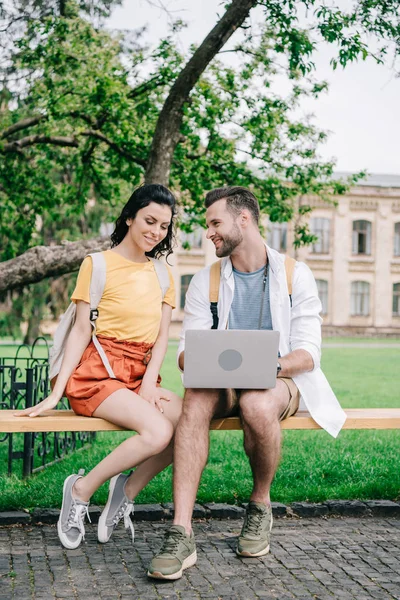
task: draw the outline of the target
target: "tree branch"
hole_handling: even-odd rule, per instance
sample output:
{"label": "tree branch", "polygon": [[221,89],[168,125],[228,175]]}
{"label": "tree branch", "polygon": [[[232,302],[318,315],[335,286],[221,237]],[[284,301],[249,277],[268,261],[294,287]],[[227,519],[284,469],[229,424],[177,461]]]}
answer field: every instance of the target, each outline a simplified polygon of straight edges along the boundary
{"label": "tree branch", "polygon": [[4,149],[5,152],[9,152],[18,151],[25,147],[34,145],[39,144],[50,144],[60,146],[74,147],[78,147],[79,145],[78,141],[72,137],[53,136],[37,135],[32,135],[5,144]]}
{"label": "tree branch", "polygon": [[111,148],[119,154],[124,157],[135,162],[141,166],[145,168],[147,163],[148,162],[144,159],[134,156],[128,151],[120,147],[106,136],[100,132],[95,130],[88,130],[80,133],[79,135],[96,138],[104,142]]}
{"label": "tree branch", "polygon": [[53,276],[57,276],[77,270],[80,264],[87,254],[94,252],[105,250],[110,247],[110,241],[108,237],[99,237],[94,239],[75,242],[70,242],[60,245],[45,247],[47,246],[38,246],[31,249],[16,258],[0,263],[0,293],[6,291],[41,281],[42,279]]}
{"label": "tree branch", "polygon": [[116,152],[123,157],[136,163],[146,169],[147,162],[146,159],[132,155],[130,152],[111,140],[101,132],[91,129],[78,133],[73,137],[34,135],[25,137],[5,144],[4,148],[4,152],[19,152],[22,148],[38,144],[49,144],[67,147],[79,147],[78,136],[83,136],[95,138],[105,143]]}
{"label": "tree branch", "polygon": [[183,116],[183,108],[189,97],[191,91],[211,61],[236,30],[241,26],[253,6],[257,5],[258,0],[233,0],[223,16],[201,44],[179,75],[172,87],[158,118],[145,177],[146,183],[161,183],[168,186],[170,170],[174,152],[177,144]]}
{"label": "tree branch", "polygon": [[0,137],[3,139],[8,137],[13,134],[23,129],[33,126],[37,124],[41,121],[48,118],[44,115],[36,115],[36,116],[24,119],[12,125],[6,129],[2,132]]}
{"label": "tree branch", "polygon": [[129,92],[128,97],[131,99],[135,98],[143,94],[152,89],[156,88],[162,81],[161,77],[158,74],[150,79],[140,84],[134,88]]}
{"label": "tree branch", "polygon": [[[43,121],[47,121],[49,117],[46,115],[35,115],[35,116],[27,118],[17,122],[1,132],[0,137],[1,139],[5,139],[9,137],[15,133],[24,129],[34,126]],[[69,111],[69,112],[57,114],[61,118],[70,116],[74,118],[81,119],[91,126],[96,127],[98,122],[91,116],[79,111]]]}

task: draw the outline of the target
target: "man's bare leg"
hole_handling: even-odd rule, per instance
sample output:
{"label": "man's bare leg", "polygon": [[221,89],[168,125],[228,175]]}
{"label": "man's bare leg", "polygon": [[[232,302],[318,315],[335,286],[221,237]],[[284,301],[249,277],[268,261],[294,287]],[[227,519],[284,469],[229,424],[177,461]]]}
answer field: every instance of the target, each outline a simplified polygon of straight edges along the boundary
{"label": "man's bare leg", "polygon": [[246,453],[249,458],[253,476],[253,489],[250,500],[270,504],[270,487],[279,463],[281,444],[281,430],[279,420],[280,416],[285,409],[289,401],[289,392],[287,386],[278,379],[276,387],[268,390],[255,390],[242,392],[240,399],[240,407],[242,423],[244,434],[244,445]]}
{"label": "man's bare leg", "polygon": [[148,576],[156,579],[175,580],[180,578],[184,570],[194,565],[197,560],[197,555],[195,542],[191,527],[191,519],[198,487],[201,475],[207,461],[209,445],[209,428],[210,422],[218,407],[220,394],[218,390],[187,389],[185,395],[182,414],[175,433],[174,454],[174,499],[175,513],[173,525],[166,531],[162,547],[150,563],[148,571]]}
{"label": "man's bare leg", "polygon": [[246,511],[246,515],[241,533],[239,537],[236,551],[240,556],[249,557],[263,556],[269,552],[271,531],[273,522],[270,501],[270,487],[278,465],[280,455],[281,437],[279,419],[289,401],[289,392],[286,385],[278,380],[276,388],[264,391],[244,391],[239,401],[244,432],[244,442],[245,450],[249,458],[253,476],[253,491]]}
{"label": "man's bare leg", "polygon": [[209,449],[209,431],[210,423],[218,407],[220,394],[218,390],[187,389],[184,398],[182,415],[176,430],[174,448],[174,507],[175,511],[174,524],[183,526],[188,534],[191,533],[191,520],[197,492],[201,476],[207,461]]}

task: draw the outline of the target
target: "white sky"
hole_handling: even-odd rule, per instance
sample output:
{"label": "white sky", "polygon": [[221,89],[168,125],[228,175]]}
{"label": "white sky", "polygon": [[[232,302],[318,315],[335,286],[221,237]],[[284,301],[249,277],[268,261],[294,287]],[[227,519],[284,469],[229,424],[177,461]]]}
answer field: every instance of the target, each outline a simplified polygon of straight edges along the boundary
{"label": "white sky", "polygon": [[[331,49],[322,45],[314,58],[317,67],[316,78],[329,81],[329,91],[319,97],[317,101],[308,100],[303,103],[304,113],[312,112],[315,116],[314,123],[320,128],[331,132],[327,142],[319,148],[323,159],[337,158],[336,170],[352,172],[363,169],[375,174],[400,174],[400,78],[396,78],[389,66],[376,65],[372,59],[333,71],[329,64]],[[179,34],[181,50],[187,49],[190,43],[200,43],[216,22],[218,13],[223,14],[223,3],[219,0],[162,0],[174,17],[183,19],[189,26]],[[156,6],[160,0],[151,0],[151,4],[146,0],[125,0],[122,8],[116,8],[108,24],[111,28],[136,29],[146,25],[148,29],[144,39],[151,44],[157,44],[158,40],[166,34],[169,17]],[[253,13],[252,19],[255,23],[262,13]]]}

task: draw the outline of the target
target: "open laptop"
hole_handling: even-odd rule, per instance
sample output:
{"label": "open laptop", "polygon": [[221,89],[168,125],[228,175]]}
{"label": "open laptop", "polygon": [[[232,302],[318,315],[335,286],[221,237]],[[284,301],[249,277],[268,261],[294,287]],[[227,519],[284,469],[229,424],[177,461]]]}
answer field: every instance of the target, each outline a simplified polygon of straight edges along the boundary
{"label": "open laptop", "polygon": [[207,388],[266,389],[275,387],[276,379],[279,343],[279,332],[267,330],[188,330],[185,334],[184,374],[183,383],[186,388]]}

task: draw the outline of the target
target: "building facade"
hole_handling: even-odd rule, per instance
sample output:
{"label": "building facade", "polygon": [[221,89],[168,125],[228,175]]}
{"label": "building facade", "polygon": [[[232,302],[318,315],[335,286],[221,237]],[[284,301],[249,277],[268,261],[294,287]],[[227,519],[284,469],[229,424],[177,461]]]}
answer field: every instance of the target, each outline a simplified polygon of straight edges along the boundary
{"label": "building facade", "polygon": [[[314,273],[321,301],[324,333],[331,335],[376,335],[391,336],[400,335],[400,176],[376,175],[369,178],[353,187],[346,195],[339,198],[337,207],[321,202],[307,201],[314,208],[309,217],[309,228],[319,239],[313,245],[295,250],[293,246],[294,232],[294,223],[265,223],[266,241],[272,247],[307,263]],[[179,246],[171,258],[177,291],[177,306],[173,313],[172,335],[178,335],[183,313],[185,294],[191,278],[195,272],[216,260],[213,244],[205,236],[205,231],[198,230],[190,234],[181,234]],[[184,250],[185,242],[190,244],[191,250]]]}

